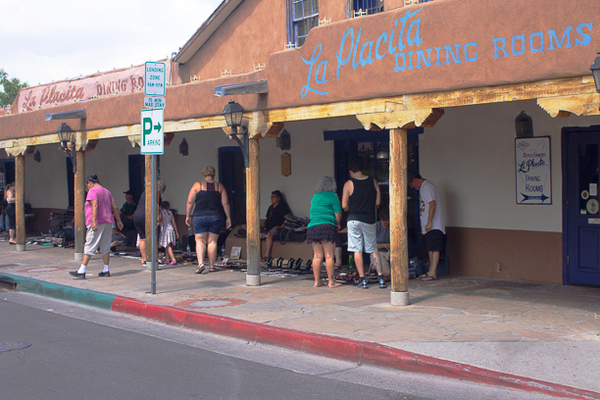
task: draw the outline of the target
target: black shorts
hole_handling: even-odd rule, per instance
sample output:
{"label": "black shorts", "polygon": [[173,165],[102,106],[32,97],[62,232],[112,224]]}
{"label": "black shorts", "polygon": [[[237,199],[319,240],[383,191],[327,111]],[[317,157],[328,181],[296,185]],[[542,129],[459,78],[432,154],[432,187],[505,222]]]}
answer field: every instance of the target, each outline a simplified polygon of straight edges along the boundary
{"label": "black shorts", "polygon": [[431,251],[442,251],[443,239],[444,233],[443,235],[442,231],[435,229],[437,230],[431,230],[424,235],[423,238],[425,250],[428,252]]}
{"label": "black shorts", "polygon": [[141,240],[142,240],[146,239],[145,224],[145,216],[141,217],[137,216],[134,216],[133,221],[133,223],[138,234]]}

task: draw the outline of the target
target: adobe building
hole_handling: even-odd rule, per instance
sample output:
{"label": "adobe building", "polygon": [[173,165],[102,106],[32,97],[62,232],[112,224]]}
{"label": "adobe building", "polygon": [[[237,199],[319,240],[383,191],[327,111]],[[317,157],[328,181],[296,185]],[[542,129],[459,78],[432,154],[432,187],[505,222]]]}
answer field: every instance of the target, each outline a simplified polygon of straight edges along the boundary
{"label": "adobe building", "polygon": [[[406,262],[418,252],[417,193],[407,192],[407,173],[417,172],[437,185],[447,226],[446,252],[451,274],[566,284],[600,285],[600,224],[598,184],[600,133],[599,101],[590,67],[600,49],[600,3],[595,0],[548,0],[541,2],[478,0],[440,0],[427,2],[392,0],[361,1],[331,0],[225,0],[167,65],[169,77],[164,114],[165,152],[160,158],[160,176],[168,183],[164,198],[184,215],[186,195],[206,164],[217,166],[217,179],[227,185],[235,214],[249,228],[244,257],[249,260],[248,284],[260,284],[258,222],[265,216],[271,190],[282,190],[295,216],[308,216],[314,185],[322,175],[335,176],[340,190],[347,176],[346,165],[355,158],[366,160],[366,172],[376,177],[389,205],[392,227],[393,275],[392,292],[407,292]],[[9,113],[0,117],[0,147],[6,151],[2,163],[16,162],[17,191],[35,215],[39,231],[50,212],[67,209],[71,192],[76,219],[81,215],[85,176],[95,172],[120,204],[119,193],[129,189],[143,191],[149,156],[140,155],[140,114],[144,101],[139,72],[124,70],[108,84],[99,83],[100,76],[58,83],[51,98],[52,85],[22,90]],[[249,137],[247,169],[221,112],[230,100],[242,104]],[[64,121],[76,132],[76,173],[74,177],[58,147],[57,128]],[[282,133],[292,143],[286,151],[278,147]],[[62,119],[77,110],[85,110],[85,118]],[[184,138],[190,155],[178,153]],[[24,228],[17,235],[24,250]],[[35,91],[46,90],[45,104]],[[78,86],[96,87],[96,92],[86,92]],[[39,150],[40,163],[30,156]]]}

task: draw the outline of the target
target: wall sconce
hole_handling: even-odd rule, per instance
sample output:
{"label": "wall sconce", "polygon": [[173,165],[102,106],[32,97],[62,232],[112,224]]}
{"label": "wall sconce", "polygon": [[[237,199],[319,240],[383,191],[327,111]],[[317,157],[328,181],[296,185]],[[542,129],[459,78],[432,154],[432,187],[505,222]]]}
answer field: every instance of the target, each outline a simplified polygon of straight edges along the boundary
{"label": "wall sconce", "polygon": [[515,118],[516,137],[520,138],[527,137],[533,137],[533,127],[532,118],[523,111]]}
{"label": "wall sconce", "polygon": [[276,146],[282,150],[282,151],[286,151],[291,149],[291,137],[288,131],[284,129],[276,139]]}
{"label": "wall sconce", "polygon": [[[233,101],[229,101],[225,107],[222,114],[225,116],[227,126],[231,127],[231,133],[228,135],[237,142],[242,152],[244,158],[245,168],[249,168],[249,155],[248,132],[246,127],[242,126],[242,122],[244,109],[241,105]],[[238,127],[241,128],[241,132],[242,140],[238,137]]]}
{"label": "wall sconce", "polygon": [[63,122],[57,130],[58,135],[61,146],[60,148],[67,153],[72,162],[73,169],[73,173],[76,173],[75,147],[75,133],[70,126]]}
{"label": "wall sconce", "polygon": [[33,160],[36,162],[40,163],[41,161],[41,155],[38,148],[36,150],[33,155]]}
{"label": "wall sconce", "polygon": [[188,149],[189,151],[188,144],[185,138],[183,138],[179,146],[179,153],[183,156],[188,156],[189,154]]}

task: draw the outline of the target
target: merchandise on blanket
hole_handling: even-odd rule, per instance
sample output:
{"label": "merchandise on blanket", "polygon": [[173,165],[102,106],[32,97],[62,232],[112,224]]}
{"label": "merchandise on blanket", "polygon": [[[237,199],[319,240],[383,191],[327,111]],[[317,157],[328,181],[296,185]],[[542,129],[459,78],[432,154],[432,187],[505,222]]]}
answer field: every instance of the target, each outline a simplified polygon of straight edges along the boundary
{"label": "merchandise on blanket", "polygon": [[285,220],[284,226],[279,235],[279,240],[282,245],[288,242],[304,242],[306,239],[306,232],[309,221],[309,218],[303,218],[292,216]]}
{"label": "merchandise on blanket", "polygon": [[357,272],[353,271],[355,272],[340,272],[339,274],[335,275],[334,279],[338,282],[346,284],[358,284],[360,281],[360,277]]}
{"label": "merchandise on blanket", "polygon": [[284,260],[282,264],[282,268],[285,270],[288,270],[293,268],[295,264],[295,260],[294,258],[290,258],[288,261]]}

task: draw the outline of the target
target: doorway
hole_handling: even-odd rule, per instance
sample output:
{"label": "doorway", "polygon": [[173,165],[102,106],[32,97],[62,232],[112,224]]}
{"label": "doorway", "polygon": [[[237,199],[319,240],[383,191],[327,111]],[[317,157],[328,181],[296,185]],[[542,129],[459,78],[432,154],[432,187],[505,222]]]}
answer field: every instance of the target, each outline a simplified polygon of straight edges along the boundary
{"label": "doorway", "polygon": [[562,134],[563,186],[563,282],[567,284],[600,285],[600,207],[598,190],[600,165],[600,125],[586,128],[563,128]]}
{"label": "doorway", "polygon": [[232,228],[239,224],[246,224],[246,171],[243,156],[241,150],[238,146],[219,147],[219,180],[225,187],[227,191],[230,205]]}
{"label": "doorway", "polygon": [[[359,129],[357,130],[331,131],[324,131],[324,140],[334,140],[335,176],[339,196],[341,200],[344,183],[349,179],[349,164],[355,161],[361,161],[365,174],[374,177],[379,184],[381,195],[381,204],[380,209],[384,208],[389,211],[390,196],[389,185],[389,129],[375,132]],[[417,257],[417,248],[420,235],[419,210],[419,198],[418,190],[407,188],[407,233],[409,258]],[[425,133],[423,128],[408,129],[407,136],[407,166],[408,174],[419,173],[419,134]],[[345,221],[345,211],[342,220]]]}

